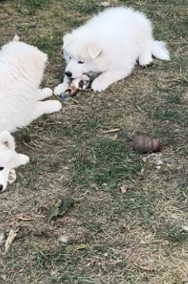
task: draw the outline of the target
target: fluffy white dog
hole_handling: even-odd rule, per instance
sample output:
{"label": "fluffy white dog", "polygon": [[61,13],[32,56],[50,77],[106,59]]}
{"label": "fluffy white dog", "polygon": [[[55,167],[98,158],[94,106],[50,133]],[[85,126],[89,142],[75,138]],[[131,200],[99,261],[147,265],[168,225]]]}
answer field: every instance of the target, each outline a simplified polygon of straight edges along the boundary
{"label": "fluffy white dog", "polygon": [[7,131],[3,131],[0,135],[0,192],[3,192],[6,188],[8,183],[10,183],[14,182],[16,178],[16,174],[14,170],[16,168],[29,162],[29,157],[25,155],[21,154],[18,154],[15,150],[15,142],[13,136]]}
{"label": "fluffy white dog", "polygon": [[18,128],[24,127],[39,117],[44,114],[56,112],[61,109],[61,103],[56,100],[41,101],[44,99],[52,95],[52,90],[48,88],[43,89],[39,89],[39,85],[40,85],[47,60],[47,55],[42,52],[37,48],[22,42],[16,41],[12,41],[1,48],[0,53],[0,192],[4,191],[7,187],[7,183],[15,182],[16,176],[14,169],[29,162],[29,157],[25,155],[16,153],[14,139],[9,132],[13,132]]}
{"label": "fluffy white dog", "polygon": [[154,40],[152,33],[152,25],[150,21],[143,13],[127,7],[114,7],[112,8],[108,8],[94,17],[83,25],[70,33],[65,35],[63,40],[64,42],[63,48],[64,52],[64,56],[67,63],[65,73],[64,82],[55,88],[54,93],[58,95],[62,93],[66,89],[70,79],[78,77],[83,74],[93,72],[100,75],[95,78],[91,86],[94,91],[103,91],[111,84],[128,76],[132,72],[137,59],[141,66],[146,66],[152,62],[152,55],[159,59],[166,60],[170,60],[170,56],[164,42]]}
{"label": "fluffy white dog", "polygon": [[59,111],[62,107],[60,102],[56,100],[41,101],[44,99],[52,95],[51,89],[47,88],[43,89],[39,89],[39,85],[40,85],[47,60],[47,55],[40,51],[38,48],[19,41],[11,41],[11,42],[3,46],[0,52],[0,125],[0,131],[7,130],[11,132],[15,131],[18,128],[24,127],[42,115]]}

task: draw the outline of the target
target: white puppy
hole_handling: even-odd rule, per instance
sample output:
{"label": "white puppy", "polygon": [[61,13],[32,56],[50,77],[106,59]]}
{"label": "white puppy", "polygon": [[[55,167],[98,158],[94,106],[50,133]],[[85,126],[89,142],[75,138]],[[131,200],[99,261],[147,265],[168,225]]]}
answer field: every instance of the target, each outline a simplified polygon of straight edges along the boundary
{"label": "white puppy", "polygon": [[141,66],[146,66],[152,62],[152,55],[163,60],[169,60],[170,56],[164,42],[154,40],[152,33],[152,26],[150,20],[142,13],[131,8],[121,7],[114,7],[112,8],[108,8],[94,17],[83,25],[70,33],[64,36],[64,44],[63,46],[64,54],[67,64],[65,72],[64,82],[55,88],[54,93],[58,95],[66,89],[71,77],[72,78],[76,78],[85,73],[92,72],[101,74],[93,81],[91,86],[94,91],[101,91],[106,89],[111,84],[128,76],[132,71],[137,60]]}
{"label": "white puppy", "polygon": [[42,52],[37,48],[22,42],[12,41],[1,48],[0,53],[0,131],[7,130],[11,132],[15,131],[18,128],[24,127],[39,117],[44,114],[56,112],[61,109],[61,102],[55,100],[40,101],[52,95],[52,91],[48,88],[40,90],[38,85],[40,85],[47,60],[47,55]]}
{"label": "white puppy", "polygon": [[15,150],[15,142],[13,136],[7,131],[3,131],[0,135],[0,192],[3,192],[6,188],[8,183],[12,183],[16,179],[16,175],[14,169],[29,162],[29,157],[25,155],[21,154],[18,154]]}

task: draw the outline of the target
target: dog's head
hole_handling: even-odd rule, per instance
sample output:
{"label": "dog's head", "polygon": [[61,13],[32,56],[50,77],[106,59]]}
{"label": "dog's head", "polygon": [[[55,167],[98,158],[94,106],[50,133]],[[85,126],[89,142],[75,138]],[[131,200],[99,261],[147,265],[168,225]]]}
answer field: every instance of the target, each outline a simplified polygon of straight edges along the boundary
{"label": "dog's head", "polygon": [[83,34],[80,35],[75,32],[70,33],[72,34],[66,34],[63,39],[64,43],[63,45],[64,57],[66,61],[67,65],[65,70],[65,74],[69,77],[72,78],[76,78],[82,75],[83,74],[88,74],[89,72],[98,73],[102,73],[104,70],[103,57],[104,59],[104,51],[102,47],[97,43],[95,43],[91,41]]}
{"label": "dog's head", "polygon": [[0,133],[0,192],[4,191],[6,189],[8,181],[9,175],[10,170],[11,170],[10,166],[15,157],[16,154],[15,149],[15,142],[13,136],[7,131],[2,131],[4,132]]}

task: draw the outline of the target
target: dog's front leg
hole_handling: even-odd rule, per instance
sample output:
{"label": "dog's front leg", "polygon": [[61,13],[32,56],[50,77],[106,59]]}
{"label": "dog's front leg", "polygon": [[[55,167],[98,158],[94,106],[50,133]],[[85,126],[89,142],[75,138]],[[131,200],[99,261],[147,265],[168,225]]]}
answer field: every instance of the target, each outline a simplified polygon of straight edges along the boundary
{"label": "dog's front leg", "polygon": [[48,114],[60,111],[60,110],[62,107],[61,103],[57,100],[48,100],[46,101],[39,101],[37,102],[34,110],[32,116],[32,120],[34,120],[43,115],[44,114]]}
{"label": "dog's front leg", "polygon": [[60,95],[68,89],[70,83],[70,79],[69,77],[65,75],[62,83],[55,87],[54,92],[55,95]]}
{"label": "dog's front leg", "polygon": [[21,154],[16,153],[13,159],[9,162],[8,166],[10,169],[14,169],[20,167],[21,165],[25,165],[25,164],[29,163],[29,157],[27,155]]}
{"label": "dog's front leg", "polygon": [[103,91],[109,86],[113,83],[122,79],[126,77],[130,74],[132,70],[128,70],[124,71],[111,71],[105,72],[100,75],[92,82],[91,87],[94,91],[99,91],[99,92]]}
{"label": "dog's front leg", "polygon": [[8,183],[11,184],[15,182],[16,180],[16,176],[17,178],[16,173],[17,172],[13,169],[11,169],[8,176]]}
{"label": "dog's front leg", "polygon": [[39,102],[41,100],[43,100],[51,96],[52,96],[53,92],[50,88],[45,88],[41,89],[38,89],[37,95],[38,97]]}

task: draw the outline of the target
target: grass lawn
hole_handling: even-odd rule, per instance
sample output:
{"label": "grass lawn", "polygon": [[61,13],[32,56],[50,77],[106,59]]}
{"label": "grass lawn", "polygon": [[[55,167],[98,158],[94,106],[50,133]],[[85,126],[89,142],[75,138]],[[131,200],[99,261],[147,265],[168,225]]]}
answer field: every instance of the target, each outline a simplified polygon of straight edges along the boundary
{"label": "grass lawn", "polygon": [[[34,122],[26,128],[15,133],[18,150],[30,156],[32,162],[17,170],[17,181],[0,196],[0,233],[8,234],[11,229],[17,231],[17,235],[8,252],[3,254],[4,247],[0,245],[0,283],[17,284],[52,284],[56,283],[71,284],[188,284],[188,173],[188,106],[187,69],[188,63],[186,1],[182,0],[126,0],[108,0],[112,6],[126,5],[135,7],[146,13],[153,23],[155,39],[166,40],[171,53],[171,62],[155,60],[153,65],[147,68],[136,66],[134,72],[127,78],[114,84],[103,93],[83,92],[64,104],[61,112],[43,117]],[[89,18],[94,13],[103,9],[99,0],[0,0],[0,41],[1,45],[12,39],[17,31],[23,41],[36,45],[50,56],[44,79],[42,85],[53,88],[58,84],[64,68],[63,55],[61,51],[63,35]],[[137,134],[146,134],[162,139],[162,159],[164,163],[158,168],[147,160],[145,156],[132,151],[129,138]]]}

